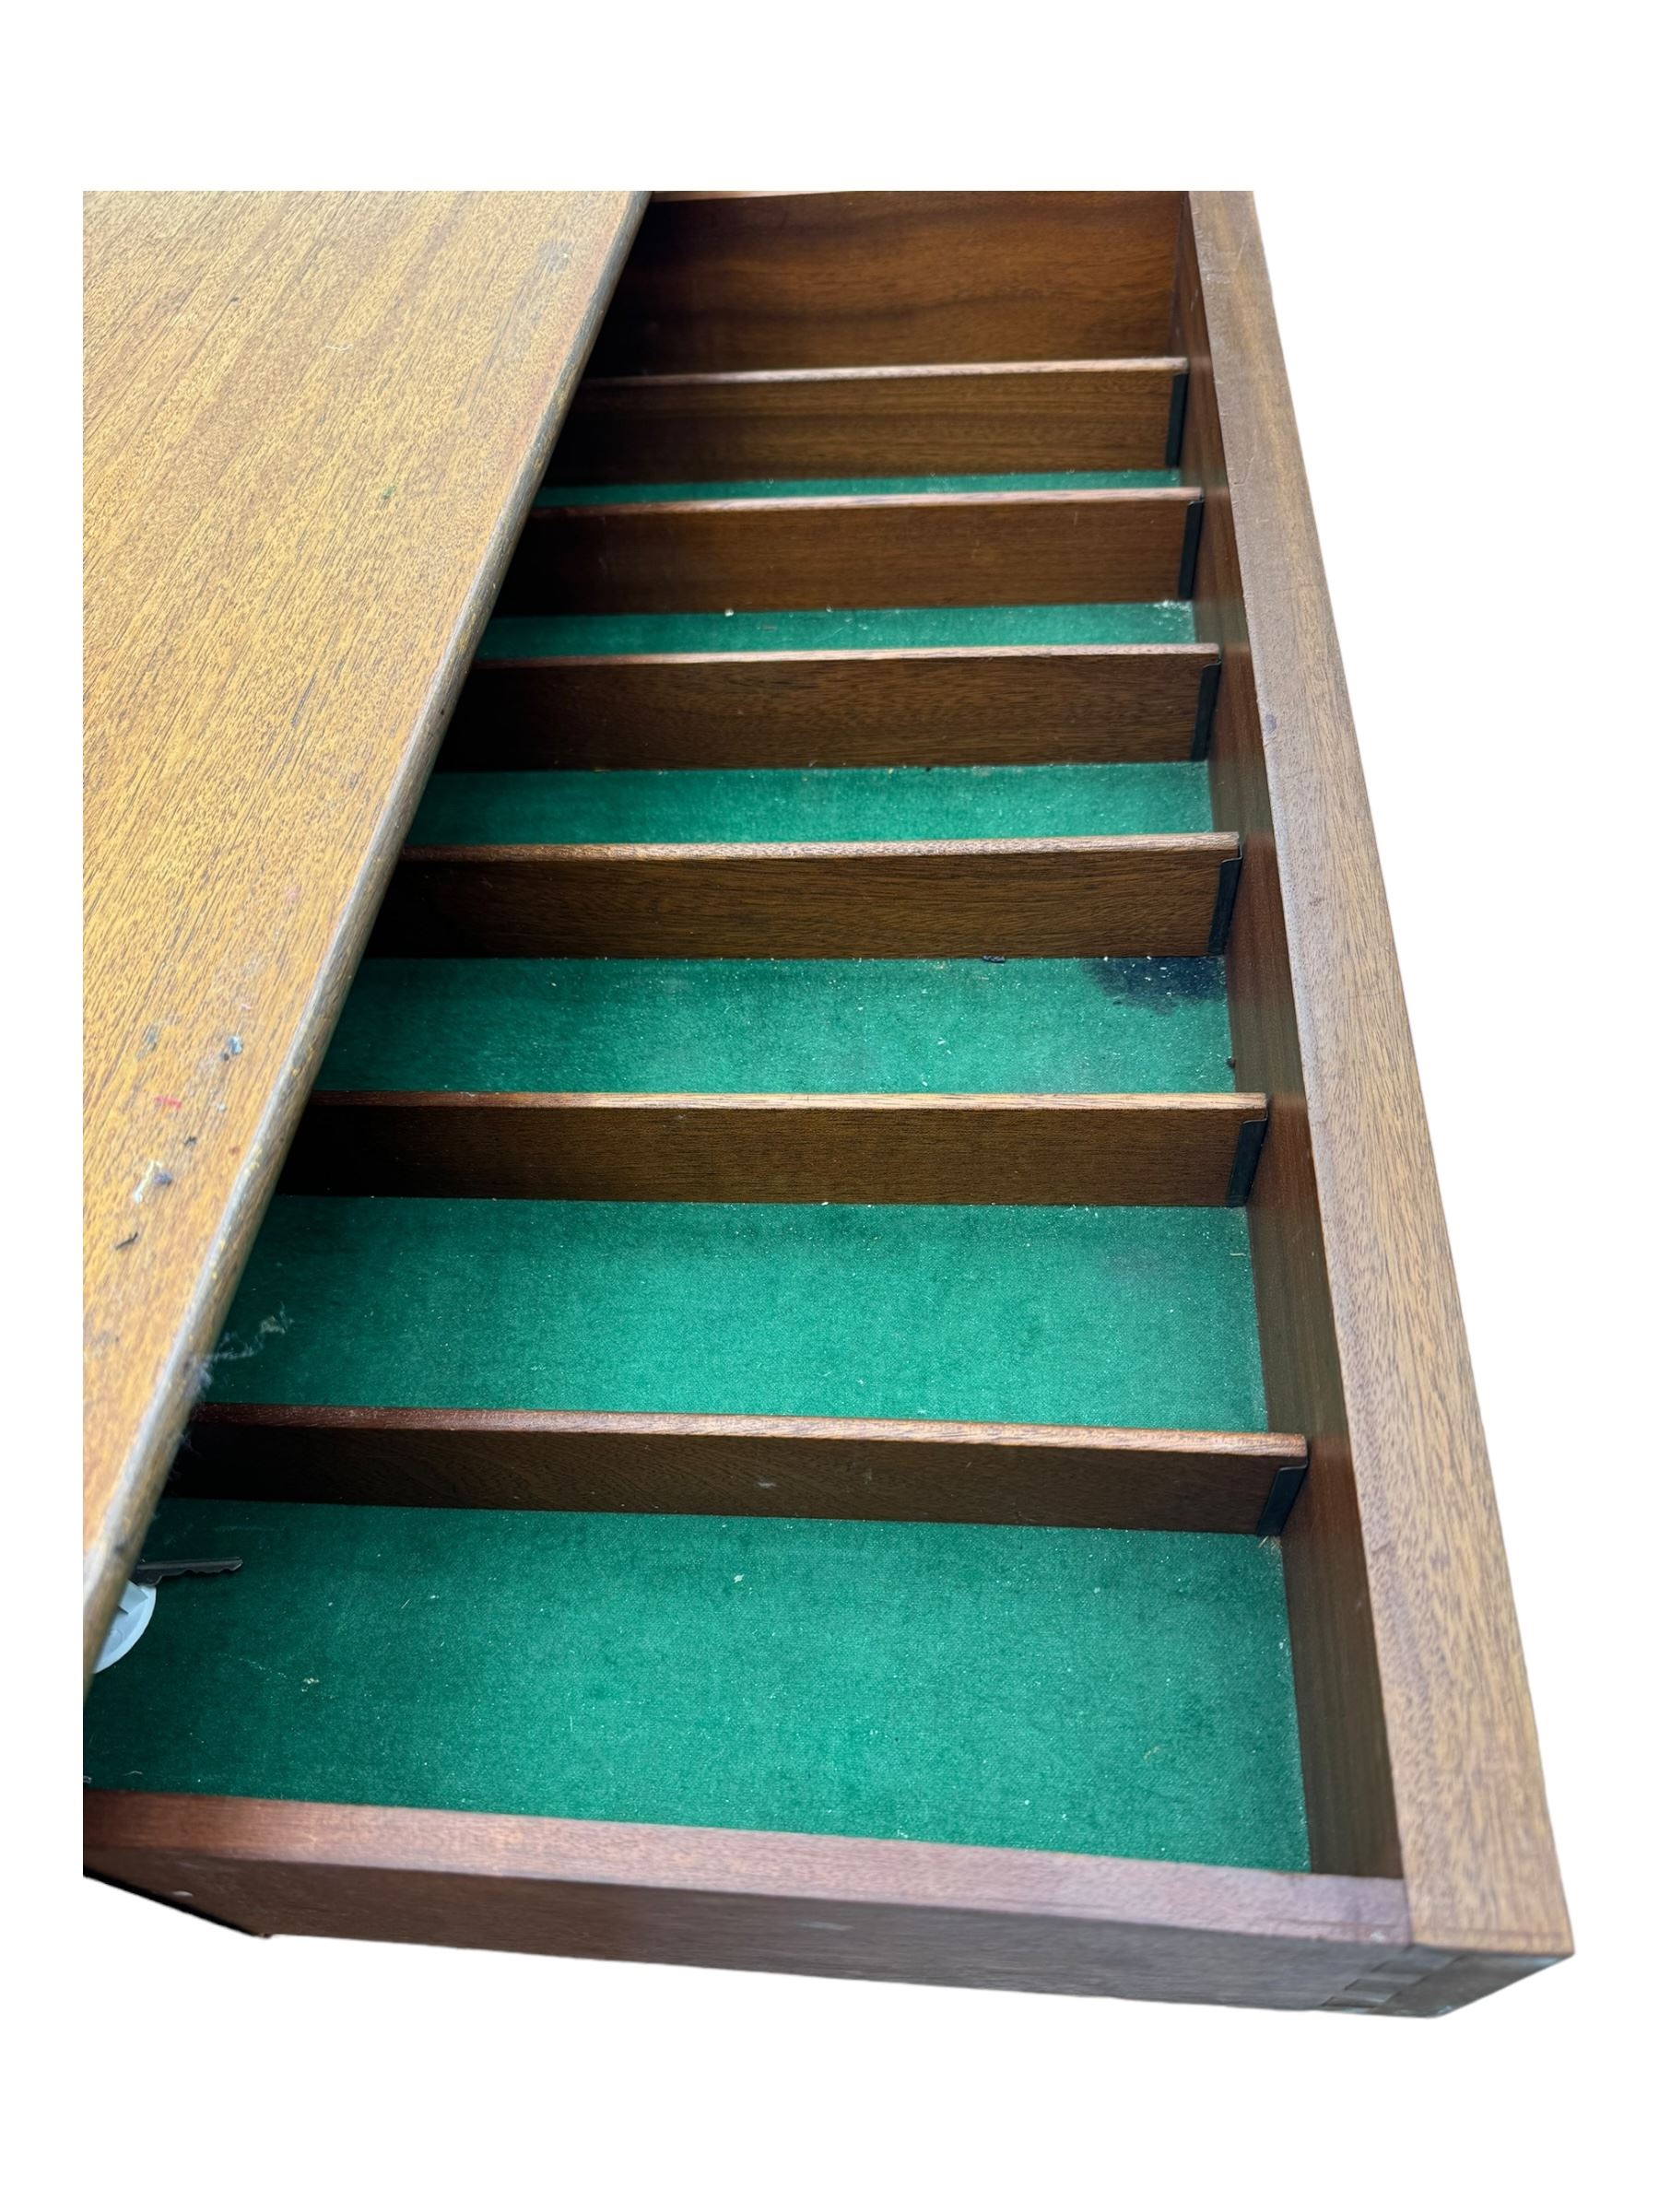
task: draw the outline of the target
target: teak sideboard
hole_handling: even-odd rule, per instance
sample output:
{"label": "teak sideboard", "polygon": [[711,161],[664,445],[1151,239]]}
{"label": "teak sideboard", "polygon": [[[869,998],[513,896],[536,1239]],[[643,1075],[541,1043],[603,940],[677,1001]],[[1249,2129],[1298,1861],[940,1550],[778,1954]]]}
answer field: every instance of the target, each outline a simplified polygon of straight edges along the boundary
{"label": "teak sideboard", "polygon": [[88,1701],[88,1870],[230,1927],[1011,1988],[1397,2015],[1444,2014],[1571,1951],[1500,1530],[1360,771],[1253,205],[1240,194],[112,194],[90,206],[88,300],[88,1664],[135,1563],[237,1557],[235,1571],[168,1581],[144,1634]]}

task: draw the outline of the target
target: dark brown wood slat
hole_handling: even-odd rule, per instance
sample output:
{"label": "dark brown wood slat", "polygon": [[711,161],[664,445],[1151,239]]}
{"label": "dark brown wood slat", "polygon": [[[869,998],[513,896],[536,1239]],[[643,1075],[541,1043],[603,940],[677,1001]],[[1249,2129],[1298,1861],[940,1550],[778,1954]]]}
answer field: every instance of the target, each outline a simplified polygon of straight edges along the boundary
{"label": "dark brown wood slat", "polygon": [[579,390],[553,457],[549,484],[683,483],[725,479],[946,475],[1024,471],[1155,468],[1166,465],[1176,379],[1185,373],[1185,359],[1167,357],[1148,359],[812,370],[635,378],[589,378]]}
{"label": "dark brown wood slat", "polygon": [[1196,620],[1225,653],[1211,769],[1217,819],[1242,830],[1249,844],[1228,965],[1234,1037],[1242,1077],[1274,1095],[1274,1121],[1249,1209],[1269,1415],[1314,1440],[1309,1478],[1286,1534],[1285,1572],[1313,1865],[1405,1876],[1417,1956],[1441,1959],[1417,1989],[1391,1998],[1370,1975],[1358,1998],[1389,2011],[1451,2009],[1571,1951],[1504,1552],[1364,785],[1255,216],[1248,194],[1194,194],[1182,255],[1178,340],[1194,363],[1185,465],[1218,496],[1198,562]]}
{"label": "dark brown wood slat", "polygon": [[283,1188],[294,1192],[394,1195],[701,1202],[1220,1206],[1228,1204],[1244,1131],[1266,1119],[1266,1099],[1253,1094],[1019,1096],[494,1093],[427,1091],[313,1093],[286,1167]]}
{"label": "dark brown wood slat", "polygon": [[1144,489],[700,500],[536,508],[531,514],[509,572],[498,611],[503,614],[658,613],[887,606],[982,606],[1159,601],[1184,595],[1186,558],[1200,497],[1185,485]]}
{"label": "dark brown wood slat", "polygon": [[1198,834],[1065,840],[765,845],[469,846],[406,849],[382,909],[370,951],[382,955],[665,958],[876,958],[1187,956],[1209,952],[1225,871],[1239,851],[1231,834]]}
{"label": "dark brown wood slat", "polygon": [[1199,737],[1206,673],[1219,666],[1212,645],[1163,644],[571,657],[475,664],[438,766],[442,770],[948,765],[1188,759]]}
{"label": "dark brown wood slat", "polygon": [[1076,359],[1159,354],[1168,348],[1180,194],[1023,192],[977,194],[942,192],[666,195],[653,198],[594,349],[594,371],[604,375],[908,363]]}
{"label": "dark brown wood slat", "polygon": [[1397,1882],[947,1844],[99,1790],[86,1795],[85,1862],[92,1874],[168,1900],[187,1898],[197,1912],[255,1934],[289,1933],[980,1987],[1298,2008],[1337,2006],[1357,1980],[1394,1975],[1392,2011],[1437,2009],[1436,1956],[1413,1949],[1405,1891]]}
{"label": "dark brown wood slat", "polygon": [[1029,1425],[604,1412],[215,1405],[199,1406],[171,1476],[174,1494],[331,1503],[448,1506],[505,1510],[707,1512],[853,1519],[1258,1533],[1282,1472],[1306,1464],[1306,1440],[1295,1435],[1112,1430]]}

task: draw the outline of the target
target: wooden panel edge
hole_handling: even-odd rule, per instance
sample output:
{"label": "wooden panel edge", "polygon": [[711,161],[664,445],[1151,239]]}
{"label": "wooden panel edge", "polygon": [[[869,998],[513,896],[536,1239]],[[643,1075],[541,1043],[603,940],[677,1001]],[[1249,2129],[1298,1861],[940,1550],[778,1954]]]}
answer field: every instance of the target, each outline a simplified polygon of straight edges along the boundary
{"label": "wooden panel edge", "polygon": [[1183,1530],[1246,1535],[1261,1534],[1284,1474],[1306,1464],[1305,1439],[1271,1433],[1117,1430],[1009,1424],[660,1413],[223,1404],[199,1406],[173,1471],[174,1495],[280,1500],[305,1503],[463,1506],[535,1511],[711,1512],[771,1516]]}
{"label": "wooden panel edge", "polygon": [[1192,487],[1176,485],[1140,489],[752,499],[534,507],[504,582],[498,612],[508,615],[725,612],[877,605],[962,606],[1102,601],[1155,602],[1185,595],[1183,572],[1199,498]]}
{"label": "wooden panel edge", "polygon": [[1165,345],[1178,194],[863,192],[655,195],[594,361],[597,374],[628,374],[1005,359],[1023,349],[1041,359],[1088,359],[1159,351]]}
{"label": "wooden panel edge", "polygon": [[1311,1439],[1311,1467],[1282,1538],[1312,1864],[1325,1870],[1397,1875],[1400,1858],[1380,1679],[1330,1296],[1323,1253],[1295,1003],[1277,868],[1272,813],[1202,288],[1190,220],[1181,228],[1176,324],[1192,354],[1182,469],[1206,490],[1206,519],[1198,554],[1194,620],[1223,654],[1209,752],[1213,815],[1241,835],[1242,861],[1225,964],[1238,1077],[1271,1093],[1270,1126],[1247,1207],[1268,1418],[1305,1429]]}
{"label": "wooden panel edge", "polygon": [[929,766],[1190,759],[1199,747],[1205,672],[1217,665],[1213,647],[1174,642],[1139,645],[982,647],[504,657],[477,662],[464,690],[438,769]]}
{"label": "wooden panel edge", "polygon": [[1194,956],[1209,952],[1237,839],[1226,831],[1096,839],[645,846],[478,846],[406,848],[369,949],[399,956],[872,958]]}
{"label": "wooden panel edge", "polygon": [[252,1800],[90,1792],[85,1806],[88,1868],[159,1895],[185,1890],[193,1906],[259,1933],[318,1934],[959,1985],[1300,2008],[1324,2006],[1365,1971],[1382,1969],[1406,1940],[1403,1896],[1394,1882],[943,1845]]}
{"label": "wooden panel edge", "polygon": [[282,1189],[309,1194],[730,1203],[1224,1206],[1232,1202],[1243,1132],[1267,1116],[1264,1096],[1232,1092],[1135,1095],[558,1093],[368,1090],[312,1093],[285,1168]]}
{"label": "wooden panel edge", "polygon": [[591,378],[579,390],[551,461],[548,487],[886,477],[1156,468],[1166,465],[1170,419],[1186,364],[1181,359],[1144,357],[1022,363],[943,363]]}
{"label": "wooden panel edge", "polygon": [[[1253,204],[1246,194],[1192,194],[1191,220],[1247,623],[1247,671],[1260,727],[1306,1098],[1306,1114],[1379,1665],[1401,1859],[1416,1942],[1451,1956],[1567,1956],[1571,1947],[1498,1516],[1359,755]],[[1316,1470],[1322,1440],[1312,1419]]]}

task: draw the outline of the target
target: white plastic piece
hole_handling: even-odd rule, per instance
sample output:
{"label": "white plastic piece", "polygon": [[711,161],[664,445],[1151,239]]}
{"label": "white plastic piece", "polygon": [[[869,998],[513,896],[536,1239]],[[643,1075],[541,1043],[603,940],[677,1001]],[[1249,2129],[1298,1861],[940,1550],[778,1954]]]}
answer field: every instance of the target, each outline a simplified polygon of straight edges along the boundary
{"label": "white plastic piece", "polygon": [[125,1585],[94,1669],[94,1673],[103,1671],[124,1656],[141,1637],[150,1621],[156,1600],[156,1588],[128,1582]]}

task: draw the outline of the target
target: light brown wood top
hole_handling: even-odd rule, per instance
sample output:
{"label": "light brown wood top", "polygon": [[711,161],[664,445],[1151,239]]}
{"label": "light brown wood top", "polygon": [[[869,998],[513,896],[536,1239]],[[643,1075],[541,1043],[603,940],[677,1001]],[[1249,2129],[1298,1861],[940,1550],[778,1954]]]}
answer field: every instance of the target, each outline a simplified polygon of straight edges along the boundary
{"label": "light brown wood top", "polygon": [[90,1651],[138,1543],[238,1271],[475,642],[640,215],[644,195],[630,194],[94,194],[87,208],[86,1630]]}

